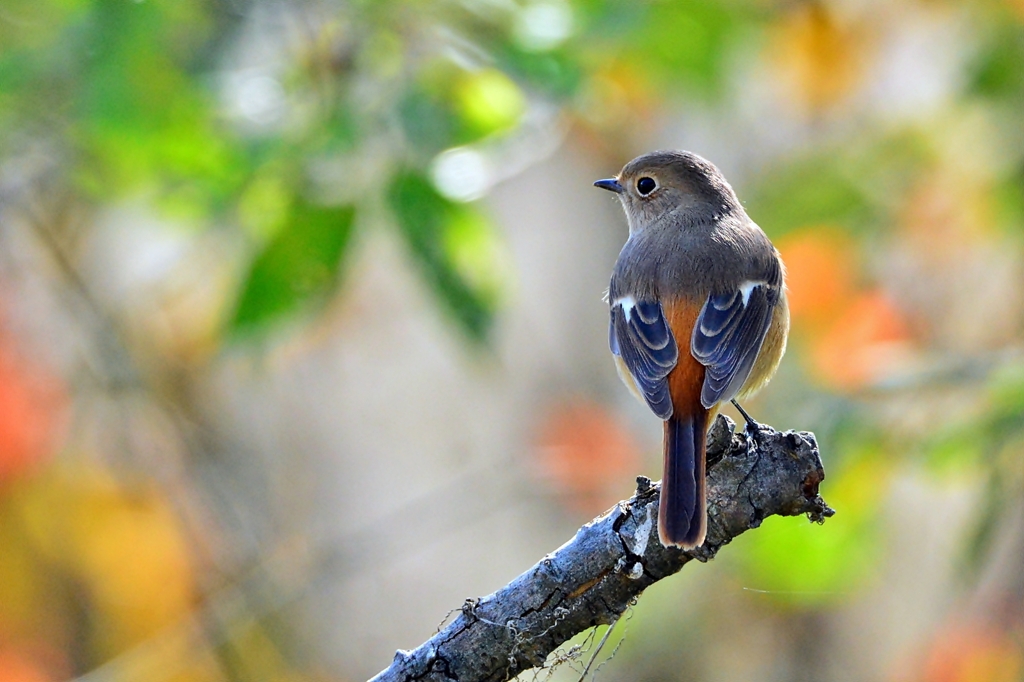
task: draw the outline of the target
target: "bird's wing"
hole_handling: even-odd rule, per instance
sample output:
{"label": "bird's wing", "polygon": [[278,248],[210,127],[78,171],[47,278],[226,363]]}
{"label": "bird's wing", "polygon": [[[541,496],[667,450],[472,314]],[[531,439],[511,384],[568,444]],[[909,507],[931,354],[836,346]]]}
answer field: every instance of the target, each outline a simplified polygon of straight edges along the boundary
{"label": "bird's wing", "polygon": [[674,412],[666,378],[678,362],[678,346],[658,301],[645,301],[626,296],[612,301],[609,340],[612,353],[622,359],[648,405],[656,415],[667,420]]}
{"label": "bird's wing", "polygon": [[694,326],[691,341],[691,353],[706,369],[700,402],[707,408],[736,397],[749,376],[771,322],[774,308],[781,294],[781,284],[764,281],[745,281],[735,289],[720,293],[712,293],[705,302]]}

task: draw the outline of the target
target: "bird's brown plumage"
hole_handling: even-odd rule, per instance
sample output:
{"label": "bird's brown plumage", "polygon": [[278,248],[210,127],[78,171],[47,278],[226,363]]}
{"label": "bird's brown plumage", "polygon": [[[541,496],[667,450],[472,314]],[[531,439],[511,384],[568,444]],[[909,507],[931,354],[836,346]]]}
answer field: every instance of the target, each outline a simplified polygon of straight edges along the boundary
{"label": "bird's brown plumage", "polygon": [[[688,517],[684,536],[690,537],[695,545],[702,544],[706,531],[705,434],[711,417],[710,410],[701,403],[700,396],[707,369],[688,353],[681,353],[678,362],[667,377],[668,385],[673,407],[673,416],[664,423],[663,447],[664,473],[662,481],[663,501],[659,508],[659,529],[664,537],[676,534],[671,531],[673,522],[683,516]],[[702,303],[686,299],[669,299],[662,303],[666,318],[675,338],[688,338],[699,315]],[[690,436],[694,441],[694,457],[692,463],[679,461],[677,454],[682,444],[676,443],[680,423],[693,431]],[[693,498],[673,488],[678,477],[685,475],[687,486],[692,475]],[[691,473],[676,472],[674,468],[682,465],[692,467]]]}

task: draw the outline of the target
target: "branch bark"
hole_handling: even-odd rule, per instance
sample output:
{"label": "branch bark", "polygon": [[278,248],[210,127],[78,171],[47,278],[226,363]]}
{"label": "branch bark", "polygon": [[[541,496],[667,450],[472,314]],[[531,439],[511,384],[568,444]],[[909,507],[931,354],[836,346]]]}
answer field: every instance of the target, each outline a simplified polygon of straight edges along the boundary
{"label": "branch bark", "polygon": [[594,626],[613,623],[648,586],[679,571],[689,560],[707,561],[736,536],[759,525],[769,515],[794,516],[804,514],[819,524],[834,513],[817,493],[825,474],[813,433],[806,432],[779,432],[764,424],[753,438],[734,433],[735,424],[720,414],[708,437],[708,530],[705,545],[690,551],[662,547],[657,536],[658,485],[640,476],[636,494],[580,529],[575,537],[500,590],[481,599],[467,599],[457,618],[413,651],[398,651],[391,665],[371,682],[405,682],[420,681],[499,682],[544,663],[549,653],[571,637]]}

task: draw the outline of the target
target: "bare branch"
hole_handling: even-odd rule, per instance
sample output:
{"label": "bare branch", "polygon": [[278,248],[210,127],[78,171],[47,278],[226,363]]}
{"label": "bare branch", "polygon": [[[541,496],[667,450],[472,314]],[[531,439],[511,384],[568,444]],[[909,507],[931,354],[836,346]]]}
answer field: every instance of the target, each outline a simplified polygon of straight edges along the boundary
{"label": "bare branch", "polygon": [[753,439],[734,433],[734,422],[720,415],[708,437],[708,533],[704,546],[687,552],[661,546],[657,536],[658,486],[640,476],[636,495],[580,529],[575,537],[499,591],[477,600],[468,599],[453,622],[413,651],[398,651],[390,667],[374,678],[372,682],[451,681],[467,682],[504,681],[528,669],[543,666],[548,654],[572,636],[596,625],[613,623],[648,586],[679,571],[689,560],[707,561],[734,538],[771,515],[791,516],[805,514],[818,523],[834,513],[817,493],[824,474],[814,435],[806,432],[779,432],[764,425]]}

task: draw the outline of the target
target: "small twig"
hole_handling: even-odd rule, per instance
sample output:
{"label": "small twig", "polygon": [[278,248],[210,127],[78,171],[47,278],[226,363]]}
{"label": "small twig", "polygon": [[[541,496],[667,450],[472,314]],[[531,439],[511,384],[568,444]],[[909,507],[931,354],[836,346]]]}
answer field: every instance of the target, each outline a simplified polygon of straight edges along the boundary
{"label": "small twig", "polygon": [[619,621],[617,617],[613,622],[609,624],[602,638],[597,646],[579,679],[578,682],[583,682],[589,672],[591,667],[597,658],[605,644],[608,640],[613,630]]}

